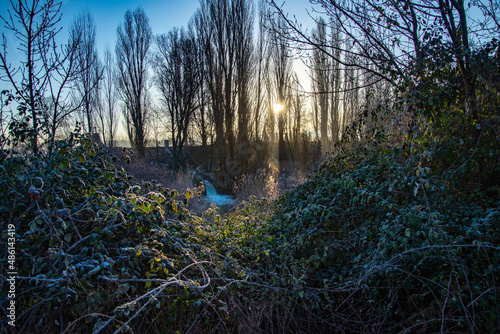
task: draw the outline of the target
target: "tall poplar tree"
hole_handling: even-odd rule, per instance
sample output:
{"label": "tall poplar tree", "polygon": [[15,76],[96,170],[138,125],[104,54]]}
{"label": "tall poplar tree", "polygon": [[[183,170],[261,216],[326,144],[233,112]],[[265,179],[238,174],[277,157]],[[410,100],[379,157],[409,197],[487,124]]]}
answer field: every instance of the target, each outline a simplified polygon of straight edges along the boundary
{"label": "tall poplar tree", "polygon": [[125,105],[123,109],[127,130],[131,144],[132,144],[142,158],[145,154],[148,112],[147,95],[148,72],[150,61],[150,49],[153,39],[152,31],[149,24],[149,20],[143,9],[139,7],[133,11],[127,10],[124,17],[124,22],[117,28],[117,42],[115,50],[116,56],[118,84],[118,90],[121,98]]}

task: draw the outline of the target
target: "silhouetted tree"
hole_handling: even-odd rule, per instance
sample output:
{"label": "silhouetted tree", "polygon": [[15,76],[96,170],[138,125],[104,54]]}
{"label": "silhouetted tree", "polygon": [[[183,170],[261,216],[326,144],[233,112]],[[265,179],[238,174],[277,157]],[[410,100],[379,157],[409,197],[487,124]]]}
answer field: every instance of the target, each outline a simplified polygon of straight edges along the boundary
{"label": "silhouetted tree", "polygon": [[[326,152],[329,143],[328,136],[329,104],[330,104],[329,95],[331,72],[331,65],[330,58],[323,52],[316,48],[313,51],[313,62],[312,67],[313,71],[312,80],[312,84],[317,112],[319,115],[319,123],[321,146],[322,151]],[[313,33],[313,38],[315,42],[321,45],[326,45],[326,41],[327,37],[326,32],[326,24],[323,18],[319,18],[317,21],[317,25],[316,29]]]}
{"label": "silhouetted tree", "polygon": [[115,48],[118,80],[117,85],[120,97],[125,104],[124,113],[127,130],[131,144],[136,148],[140,156],[144,157],[146,144],[147,116],[148,112],[147,105],[148,101],[147,90],[148,72],[150,60],[149,57],[149,49],[151,45],[153,36],[146,14],[142,8],[138,8],[132,12],[130,9],[125,14],[123,24],[118,27],[117,32],[117,43]]}
{"label": "silhouetted tree", "polygon": [[235,43],[236,55],[235,53],[236,63],[236,83],[238,110],[238,142],[241,144],[248,144],[248,121],[250,113],[250,93],[252,73],[253,57],[253,41],[252,37],[253,31],[253,11],[252,2],[245,0],[233,0],[233,10],[235,14],[234,25]]}
{"label": "silhouetted tree", "polygon": [[255,77],[253,89],[254,93],[255,101],[253,105],[253,130],[255,141],[258,142],[260,138],[260,134],[262,126],[262,122],[264,114],[263,111],[265,104],[265,85],[266,69],[268,62],[268,55],[269,45],[266,31],[265,22],[268,8],[265,0],[260,0],[258,11],[258,32],[254,55],[254,63],[256,68],[254,72],[254,77]]}
{"label": "silhouetted tree", "polygon": [[[287,17],[281,7],[271,0],[277,15],[283,18],[293,41],[317,48],[343,65],[345,69],[354,68],[373,77],[371,84],[386,81],[394,87],[401,87],[401,82],[405,82],[412,87],[406,101],[415,110],[419,109],[426,115],[434,119],[441,119],[441,108],[426,103],[417,105],[431,96],[426,93],[428,87],[440,86],[450,92],[462,92],[439,97],[441,101],[447,100],[462,110],[473,120],[478,118],[477,93],[478,76],[483,74],[478,72],[470,40],[474,39],[476,45],[485,45],[491,42],[491,38],[498,35],[500,8],[496,1],[484,0],[467,2],[460,0],[444,0],[394,1],[382,2],[371,0],[338,1],[322,0],[311,1],[316,5],[330,18],[333,25],[340,23],[341,32],[349,42],[338,45],[322,45],[302,30],[298,24]],[[446,67],[454,73],[453,80],[443,81],[447,74],[439,70]],[[342,53],[350,56],[338,57],[331,49],[341,48]],[[475,15],[479,12],[468,8],[475,7],[482,11],[483,16]],[[474,30],[474,25],[482,28]]]}
{"label": "silhouetted tree", "polygon": [[330,41],[332,57],[331,58],[331,69],[329,82],[330,118],[330,137],[333,145],[338,141],[341,131],[340,125],[341,119],[340,107],[341,99],[341,86],[342,82],[341,69],[341,65],[339,59],[341,59],[341,52],[342,38],[340,30],[341,22],[335,19],[330,20],[331,28],[331,34]]}
{"label": "silhouetted tree", "polygon": [[196,61],[198,58],[196,43],[194,35],[181,29],[174,29],[167,34],[163,34],[156,37],[156,43],[157,49],[154,60],[155,76],[155,82],[161,94],[163,105],[170,121],[172,152],[174,159],[173,171],[176,172],[178,168],[183,162],[183,147],[188,137],[188,131],[193,119],[196,109],[199,108],[198,101],[198,95],[200,87],[200,69]]}
{"label": "silhouetted tree", "polygon": [[13,139],[20,142],[29,141],[29,145],[34,154],[39,151],[40,119],[43,112],[43,98],[51,72],[57,70],[51,66],[44,66],[43,60],[48,58],[43,56],[55,51],[55,37],[60,30],[57,26],[61,18],[60,8],[62,3],[51,0],[44,1],[38,0],[29,1],[25,0],[16,1],[10,0],[11,7],[8,11],[8,17],[1,17],[7,29],[12,31],[19,44],[19,49],[23,54],[25,58],[19,61],[19,65],[12,65],[7,57],[7,40],[4,34],[0,54],[0,79],[7,81],[12,89],[12,96],[18,103],[18,114],[10,122],[11,131],[14,135]]}
{"label": "silhouetted tree", "polygon": [[75,89],[76,80],[86,68],[79,63],[81,49],[80,46],[83,41],[82,32],[71,28],[67,44],[61,48],[61,52],[57,52],[55,48],[49,53],[45,53],[41,55],[42,62],[47,74],[47,85],[43,104],[44,110],[42,116],[44,129],[48,136],[49,150],[53,148],[59,129],[64,126],[69,126],[71,118],[70,116],[80,109],[84,102],[83,98],[78,99],[74,97],[72,93]]}
{"label": "silhouetted tree", "polygon": [[99,107],[99,83],[103,76],[103,69],[98,56],[96,41],[96,33],[95,22],[90,12],[87,10],[80,13],[74,20],[71,28],[76,34],[80,35],[81,41],[78,46],[77,65],[79,69],[75,79],[76,89],[75,97],[78,101],[82,101],[81,107],[79,111],[85,131],[90,133],[94,133],[96,113]]}
{"label": "silhouetted tree", "polygon": [[196,63],[199,69],[199,76],[200,86],[197,98],[199,107],[194,115],[197,133],[196,134],[201,140],[201,145],[206,148],[207,146],[209,138],[213,143],[213,135],[212,131],[213,125],[213,116],[211,112],[209,92],[208,93],[206,82],[206,59],[203,52],[204,48],[204,43],[205,37],[201,28],[202,23],[200,15],[195,14],[189,22],[188,28],[194,37],[197,58]]}
{"label": "silhouetted tree", "polygon": [[117,77],[116,72],[115,64],[112,53],[108,50],[105,51],[104,58],[104,74],[103,81],[101,85],[102,97],[101,101],[102,119],[104,120],[103,129],[104,134],[103,138],[109,147],[113,147],[115,143],[118,123],[118,115],[116,107],[117,97],[117,91],[115,83],[116,77]]}
{"label": "silhouetted tree", "polygon": [[217,160],[220,169],[224,171],[227,157],[225,134],[225,111],[232,108],[232,75],[234,67],[234,56],[233,51],[228,50],[228,43],[232,44],[232,38],[228,34],[226,21],[230,15],[228,5],[226,0],[206,0],[201,2],[201,7],[196,14],[197,26],[203,50],[203,54],[205,58],[205,77],[210,98],[215,130],[215,143]]}
{"label": "silhouetted tree", "polygon": [[278,114],[278,132],[279,160],[281,161],[286,159],[285,143],[285,137],[286,113],[289,107],[287,99],[288,95],[288,90],[290,86],[292,71],[292,59],[290,53],[290,45],[286,35],[285,27],[286,23],[282,17],[278,17],[270,20],[271,29],[270,31],[271,45],[270,58],[272,71],[273,85],[275,103],[280,103],[283,107]]}

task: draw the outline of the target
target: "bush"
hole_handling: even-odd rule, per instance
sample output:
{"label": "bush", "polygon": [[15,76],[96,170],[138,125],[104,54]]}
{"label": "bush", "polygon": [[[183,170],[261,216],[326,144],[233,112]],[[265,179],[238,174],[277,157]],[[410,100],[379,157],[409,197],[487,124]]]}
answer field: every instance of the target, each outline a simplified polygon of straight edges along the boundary
{"label": "bush", "polygon": [[[169,328],[184,331],[208,297],[211,288],[208,274],[215,266],[205,260],[205,251],[198,239],[200,219],[191,215],[185,207],[191,198],[202,195],[189,188],[179,200],[177,191],[146,183],[141,187],[133,183],[131,177],[114,167],[110,157],[86,138],[73,135],[69,140],[58,142],[55,151],[43,157],[29,155],[3,156],[0,169],[1,196],[0,219],[2,223],[2,240],[6,245],[7,228],[15,227],[16,267],[18,274],[16,281],[16,329],[20,332],[42,333],[63,331],[74,332],[112,332],[117,328],[132,328],[140,332]],[[7,249],[2,249],[2,268],[7,268]],[[1,299],[3,308],[10,302],[4,294]],[[2,319],[2,327],[7,328],[6,319]]]}
{"label": "bush", "polygon": [[[271,285],[261,298],[280,292],[275,299],[283,302],[282,308],[289,310],[282,320],[296,326],[295,331],[390,332],[408,331],[435,332],[495,332],[500,326],[497,301],[499,269],[500,219],[499,186],[492,183],[485,189],[485,166],[498,169],[499,147],[491,139],[482,141],[490,130],[477,127],[475,134],[445,139],[426,135],[400,147],[388,147],[382,142],[355,145],[350,149],[344,149],[320,167],[315,177],[280,199],[277,211],[263,233],[270,241],[261,248],[266,255],[257,261],[252,271],[260,273],[259,278]],[[463,148],[456,148],[456,141],[462,142]]]}
{"label": "bush", "polygon": [[[442,128],[422,127],[401,145],[382,138],[340,145],[335,154],[325,161],[307,181],[273,201],[251,197],[222,216],[214,205],[197,215],[189,210],[189,203],[201,197],[201,189],[187,189],[183,193],[147,182],[138,183],[114,164],[112,157],[83,137],[73,135],[44,156],[3,154],[0,161],[0,220],[2,224],[2,240],[6,245],[10,227],[15,227],[16,271],[16,329],[35,333],[64,332],[188,332],[192,333],[215,332],[495,332],[500,326],[497,302],[500,270],[500,191],[498,177],[499,166],[498,123],[493,120],[461,132],[455,123],[448,136],[443,135]],[[0,262],[4,273],[9,262],[5,248]],[[0,298],[5,309],[9,299],[5,295]],[[2,329],[10,329],[3,318]]]}

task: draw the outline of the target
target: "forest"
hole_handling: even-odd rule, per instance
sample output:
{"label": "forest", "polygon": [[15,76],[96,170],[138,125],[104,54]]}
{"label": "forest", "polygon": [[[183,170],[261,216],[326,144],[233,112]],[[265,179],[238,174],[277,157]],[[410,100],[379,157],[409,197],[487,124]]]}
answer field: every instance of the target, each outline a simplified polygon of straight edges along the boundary
{"label": "forest", "polygon": [[[99,32],[91,11],[82,10],[67,28],[61,25],[62,3],[55,0],[11,0],[1,16],[0,77],[0,287],[0,332],[11,333],[497,333],[500,328],[500,4],[495,0],[310,0],[308,14],[315,26],[309,27],[287,11],[287,3],[270,0],[202,0],[186,26],[153,33],[144,8],[128,9],[116,29],[116,44],[101,53],[96,43]],[[214,202],[209,196],[212,191],[225,194],[228,201]],[[307,79],[298,70],[298,61],[307,67]]]}

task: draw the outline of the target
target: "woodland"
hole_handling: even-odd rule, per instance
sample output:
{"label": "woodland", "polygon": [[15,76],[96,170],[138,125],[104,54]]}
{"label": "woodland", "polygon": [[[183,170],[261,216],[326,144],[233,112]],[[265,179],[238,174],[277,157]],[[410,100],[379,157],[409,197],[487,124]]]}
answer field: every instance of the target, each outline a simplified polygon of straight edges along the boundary
{"label": "woodland", "polygon": [[[309,29],[286,10],[286,4],[269,0],[200,0],[199,7],[185,27],[153,33],[143,8],[128,9],[116,31],[116,47],[100,56],[96,44],[97,29],[90,11],[81,11],[68,29],[68,41],[60,45],[62,4],[54,0],[10,0],[8,14],[1,17],[3,32],[0,50],[0,239],[1,333],[497,333],[500,327],[500,4],[494,0],[310,0],[315,27]],[[221,206],[207,200],[207,179],[220,191],[231,195],[235,202]],[[161,147],[165,138],[170,142],[166,162],[151,161],[151,149]],[[301,60],[307,67],[311,86],[306,88],[294,64]],[[117,146],[121,130],[128,138],[130,149]],[[195,149],[202,158],[192,162]]]}

